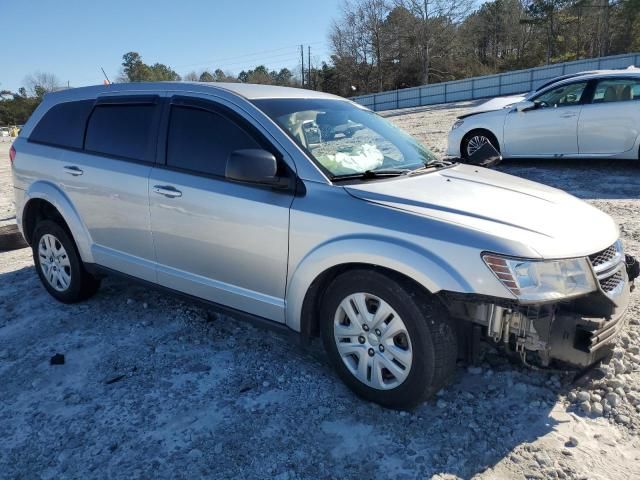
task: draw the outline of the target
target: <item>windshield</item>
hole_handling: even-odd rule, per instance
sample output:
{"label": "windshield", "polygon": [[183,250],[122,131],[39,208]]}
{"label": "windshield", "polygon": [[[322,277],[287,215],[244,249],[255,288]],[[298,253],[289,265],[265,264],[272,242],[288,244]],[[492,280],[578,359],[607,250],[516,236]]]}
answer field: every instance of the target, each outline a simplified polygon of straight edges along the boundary
{"label": "windshield", "polygon": [[268,99],[253,101],[255,105],[263,111],[285,130],[321,167],[332,178],[337,178],[379,171],[410,171],[437,161],[437,157],[415,139],[374,113],[345,100],[321,99]]}

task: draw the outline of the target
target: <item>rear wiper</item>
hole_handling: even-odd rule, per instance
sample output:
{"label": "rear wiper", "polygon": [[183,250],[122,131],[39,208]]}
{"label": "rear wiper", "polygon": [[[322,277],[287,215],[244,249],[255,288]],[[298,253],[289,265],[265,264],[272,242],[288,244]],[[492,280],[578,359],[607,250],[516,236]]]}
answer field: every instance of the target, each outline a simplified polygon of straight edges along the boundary
{"label": "rear wiper", "polygon": [[340,175],[332,177],[332,181],[336,182],[356,179],[365,180],[394,177],[404,175],[409,173],[412,171],[409,169],[381,169],[377,170],[367,170],[361,173]]}

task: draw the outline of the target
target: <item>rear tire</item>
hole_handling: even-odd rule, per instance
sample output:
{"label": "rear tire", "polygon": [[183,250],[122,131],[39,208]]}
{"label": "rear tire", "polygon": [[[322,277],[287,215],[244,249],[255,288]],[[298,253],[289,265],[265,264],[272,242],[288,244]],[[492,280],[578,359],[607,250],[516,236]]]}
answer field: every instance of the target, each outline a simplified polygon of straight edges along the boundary
{"label": "rear tire", "polygon": [[[324,346],[331,362],[342,380],[358,395],[365,399],[390,408],[407,409],[419,404],[442,388],[454,374],[457,355],[457,339],[446,310],[437,299],[404,279],[391,277],[377,271],[363,269],[350,271],[339,276],[328,287],[323,298],[321,309],[320,328]],[[360,314],[357,307],[366,312]]]}
{"label": "rear tire", "polygon": [[79,255],[75,244],[67,230],[52,220],[43,220],[38,223],[34,229],[32,246],[34,263],[39,277],[45,288],[54,298],[63,303],[75,303],[86,299],[95,294],[100,285],[100,280],[88,273],[85,268]]}

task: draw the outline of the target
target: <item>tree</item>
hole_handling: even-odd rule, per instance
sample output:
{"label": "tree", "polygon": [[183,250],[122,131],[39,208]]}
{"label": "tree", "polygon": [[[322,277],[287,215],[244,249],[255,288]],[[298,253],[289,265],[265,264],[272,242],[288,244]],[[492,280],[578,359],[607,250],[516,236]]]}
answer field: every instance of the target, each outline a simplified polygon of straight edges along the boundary
{"label": "tree", "polygon": [[26,90],[23,86],[17,94],[6,90],[0,92],[0,125],[15,125],[24,124],[42,100],[42,96],[28,96]]}
{"label": "tree", "polygon": [[163,64],[157,63],[151,66],[144,63],[141,56],[136,52],[129,52],[123,55],[122,72],[121,80],[127,82],[158,81],[178,81],[182,78],[169,67]]}
{"label": "tree", "polygon": [[205,71],[202,72],[198,80],[201,82],[213,82],[215,81],[215,77],[209,72],[205,70]]}
{"label": "tree", "polygon": [[179,75],[169,67],[163,64],[156,63],[150,67],[151,72],[151,76],[150,81],[180,81],[181,79],[180,75]]}
{"label": "tree", "polygon": [[[430,83],[431,77],[437,66],[436,61],[447,57],[449,53],[449,48],[452,44],[451,40],[455,35],[456,26],[467,16],[473,4],[473,0],[397,0],[398,5],[402,6],[420,20],[415,36],[422,68],[422,83],[426,84]],[[447,71],[441,70],[435,72],[441,76]],[[443,67],[445,62],[440,63]]]}
{"label": "tree", "polygon": [[61,83],[55,74],[38,71],[27,76],[24,80],[24,82],[28,91],[32,96],[41,97],[45,94],[60,89]]}
{"label": "tree", "polygon": [[184,81],[191,81],[195,82],[200,81],[200,76],[194,71],[187,73],[183,78]]}
{"label": "tree", "polygon": [[217,82],[230,82],[232,83],[240,81],[239,78],[237,78],[227,71],[226,73],[220,69],[216,69],[214,73],[214,81]]}
{"label": "tree", "polygon": [[122,61],[123,73],[122,77],[124,81],[133,82],[150,81],[151,73],[148,65],[144,64],[140,55],[136,52],[129,52],[123,55],[123,63]]}

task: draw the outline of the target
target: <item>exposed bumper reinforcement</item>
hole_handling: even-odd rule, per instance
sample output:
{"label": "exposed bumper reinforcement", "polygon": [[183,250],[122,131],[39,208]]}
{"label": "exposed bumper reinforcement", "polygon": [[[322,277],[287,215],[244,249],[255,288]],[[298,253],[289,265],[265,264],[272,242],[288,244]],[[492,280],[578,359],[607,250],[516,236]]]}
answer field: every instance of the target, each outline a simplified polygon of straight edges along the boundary
{"label": "exposed bumper reinforcement", "polygon": [[618,299],[617,306],[609,318],[592,318],[568,311],[559,310],[552,324],[549,339],[550,357],[554,359],[582,367],[586,367],[607,356],[613,348],[616,338],[625,324],[625,316],[629,299],[629,287],[626,286]]}

